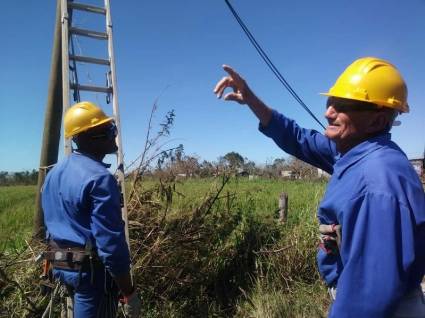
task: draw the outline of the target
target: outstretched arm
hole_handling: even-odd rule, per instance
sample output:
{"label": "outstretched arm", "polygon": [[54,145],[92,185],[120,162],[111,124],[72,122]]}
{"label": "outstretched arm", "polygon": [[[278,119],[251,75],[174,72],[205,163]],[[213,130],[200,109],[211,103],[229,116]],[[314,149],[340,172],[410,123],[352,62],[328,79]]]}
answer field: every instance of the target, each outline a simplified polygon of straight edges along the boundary
{"label": "outstretched arm", "polygon": [[[223,69],[229,74],[220,80],[215,86],[214,91],[218,98],[222,98],[227,101],[234,101],[239,103],[248,105],[252,111],[260,121],[260,131],[274,140],[279,147],[286,152],[306,162],[322,169],[332,174],[333,166],[337,152],[334,144],[327,138],[316,131],[302,128],[297,125],[294,121],[274,111],[260,100],[249,87],[245,80],[233,69],[227,65],[223,65]],[[225,88],[232,88],[233,92],[228,93],[224,95]]]}
{"label": "outstretched arm", "polygon": [[[214,91],[218,98],[223,98],[228,101],[234,101],[240,104],[247,104],[252,111],[260,121],[263,126],[267,126],[271,119],[272,114],[272,110],[259,99],[253,92],[249,87],[245,80],[234,70],[228,65],[223,65],[223,69],[229,74],[220,80],[215,86]],[[223,93],[227,87],[233,88],[233,92],[228,93],[223,97]]]}

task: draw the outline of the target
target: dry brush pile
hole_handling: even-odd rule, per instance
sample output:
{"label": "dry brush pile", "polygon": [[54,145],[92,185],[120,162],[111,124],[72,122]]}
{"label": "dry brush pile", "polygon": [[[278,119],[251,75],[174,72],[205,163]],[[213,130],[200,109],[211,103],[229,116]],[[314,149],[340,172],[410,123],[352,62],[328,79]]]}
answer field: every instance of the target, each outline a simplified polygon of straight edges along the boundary
{"label": "dry brush pile", "polygon": [[174,190],[174,180],[163,181],[154,189],[139,191],[140,195],[131,200],[129,207],[129,225],[135,277],[148,311],[160,316],[174,315],[189,316],[231,316],[235,309],[236,301],[243,291],[250,288],[256,268],[256,253],[263,245],[271,242],[278,233],[277,229],[266,228],[264,224],[257,221],[255,216],[247,211],[238,210],[234,203],[235,195],[222,191],[228,179],[226,176],[191,210],[183,211],[170,211],[169,206],[174,195],[179,195]]}

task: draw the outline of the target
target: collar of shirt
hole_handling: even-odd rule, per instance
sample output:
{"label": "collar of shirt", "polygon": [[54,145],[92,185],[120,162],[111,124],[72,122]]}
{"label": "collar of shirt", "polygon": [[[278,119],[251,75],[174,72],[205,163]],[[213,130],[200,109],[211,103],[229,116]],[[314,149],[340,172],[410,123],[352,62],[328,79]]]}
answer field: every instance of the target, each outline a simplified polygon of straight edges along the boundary
{"label": "collar of shirt", "polygon": [[81,155],[89,158],[95,161],[100,163],[101,164],[106,168],[110,168],[111,166],[111,164],[103,163],[105,162],[100,161],[93,156],[90,155],[86,153],[80,152],[76,150],[75,151],[74,149],[72,153],[77,155]]}
{"label": "collar of shirt", "polygon": [[375,151],[383,146],[388,144],[391,139],[391,133],[385,133],[369,139],[357,145],[342,156],[340,158],[334,165],[334,175],[339,178],[341,178],[344,172],[353,165],[369,154]]}

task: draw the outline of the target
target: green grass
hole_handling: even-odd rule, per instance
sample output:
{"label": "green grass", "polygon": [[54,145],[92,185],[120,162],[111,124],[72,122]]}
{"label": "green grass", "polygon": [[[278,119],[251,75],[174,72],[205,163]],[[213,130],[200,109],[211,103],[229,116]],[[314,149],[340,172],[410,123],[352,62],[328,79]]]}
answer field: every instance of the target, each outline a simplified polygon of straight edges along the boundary
{"label": "green grass", "polygon": [[6,187],[0,187],[0,251],[7,249],[21,249],[26,246],[25,239],[29,238],[31,234],[33,223],[33,219],[35,203],[36,186],[8,186]]}
{"label": "green grass", "polygon": [[281,288],[268,284],[262,279],[257,280],[253,290],[247,300],[239,306],[235,317],[240,318],[250,317],[255,318],[275,318],[298,317],[296,318],[326,317],[326,308],[328,303],[326,298],[326,294],[323,287],[319,284],[312,284],[298,283],[293,289],[293,293],[283,293]]}
{"label": "green grass", "polygon": [[[261,216],[273,215],[278,208],[278,197],[281,192],[286,192],[289,198],[288,203],[288,222],[297,222],[304,219],[306,213],[314,216],[316,211],[317,205],[323,194],[325,183],[318,181],[298,181],[261,179],[249,180],[246,178],[237,178],[230,181],[226,186],[220,196],[222,198],[229,194],[229,199],[232,200],[232,194],[237,194],[236,198],[237,204],[243,206],[252,212]],[[220,184],[220,181],[215,179],[189,179],[176,183],[176,191],[183,195],[174,195],[173,200],[172,209],[179,211],[189,209],[198,205],[204,198],[206,193],[212,189],[214,183]],[[146,188],[152,187],[156,183],[150,180],[145,183]],[[222,199],[216,204],[227,204],[226,199]],[[307,212],[306,209],[312,209]]]}

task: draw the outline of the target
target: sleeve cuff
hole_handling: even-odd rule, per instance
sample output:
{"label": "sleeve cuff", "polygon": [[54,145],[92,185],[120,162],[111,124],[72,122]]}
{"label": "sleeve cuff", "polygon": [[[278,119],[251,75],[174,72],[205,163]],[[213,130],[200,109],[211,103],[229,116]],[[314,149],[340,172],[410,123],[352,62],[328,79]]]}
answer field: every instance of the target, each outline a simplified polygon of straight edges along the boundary
{"label": "sleeve cuff", "polygon": [[284,125],[283,126],[287,126],[285,122],[289,119],[287,118],[275,110],[272,110],[272,115],[270,121],[267,126],[262,125],[261,122],[259,123],[258,130],[262,133],[268,137],[273,138],[276,134],[276,132],[282,130],[282,123]]}

